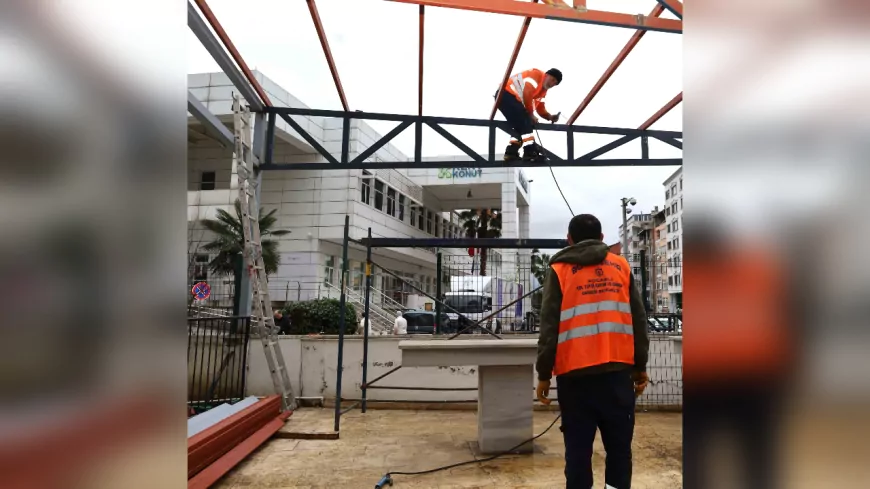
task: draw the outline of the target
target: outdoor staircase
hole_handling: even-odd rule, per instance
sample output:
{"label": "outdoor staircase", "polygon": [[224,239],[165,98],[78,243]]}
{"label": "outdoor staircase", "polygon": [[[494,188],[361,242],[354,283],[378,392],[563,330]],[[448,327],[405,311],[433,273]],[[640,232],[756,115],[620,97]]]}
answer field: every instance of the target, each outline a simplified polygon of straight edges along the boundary
{"label": "outdoor staircase", "polygon": [[[385,309],[374,300],[370,300],[369,314],[369,320],[372,334],[392,334],[392,332],[397,312],[391,312]],[[365,309],[365,299],[364,292],[360,293],[349,287],[345,287],[345,294],[347,303],[353,304],[357,312],[360,320]],[[340,296],[341,292],[339,287],[327,282],[326,296],[337,300]],[[360,323],[352,324],[348,324],[348,333],[352,334],[356,332]]]}

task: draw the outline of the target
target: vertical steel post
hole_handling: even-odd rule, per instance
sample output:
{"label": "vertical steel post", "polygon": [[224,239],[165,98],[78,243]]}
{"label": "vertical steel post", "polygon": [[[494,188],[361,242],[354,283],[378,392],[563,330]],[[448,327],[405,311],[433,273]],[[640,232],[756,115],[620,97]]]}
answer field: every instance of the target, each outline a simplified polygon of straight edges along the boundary
{"label": "vertical steel post", "polygon": [[415,124],[415,153],[414,160],[416,162],[422,162],[422,120],[418,120]]}
{"label": "vertical steel post", "polygon": [[366,265],[366,285],[364,315],[365,315],[363,351],[362,382],[361,387],[362,393],[361,410],[365,414],[367,403],[367,390],[366,385],[367,381],[368,351],[369,327],[370,323],[370,293],[372,285],[371,241],[372,235],[371,228],[368,228],[368,236],[369,240],[367,244]]}
{"label": "vertical steel post", "polygon": [[489,148],[488,161],[495,161],[495,146],[496,138],[495,136],[496,132],[496,128],[494,124],[495,123],[491,123],[489,130]]}
{"label": "vertical steel post", "polygon": [[343,118],[342,137],[341,156],[340,160],[342,164],[347,164],[349,160],[349,155],[348,157],[349,150],[350,128],[350,124],[351,120],[348,116]]}
{"label": "vertical steel post", "polygon": [[349,215],[346,215],[345,220],[342,256],[343,260],[342,267],[342,273],[340,283],[341,290],[340,299],[340,315],[337,367],[336,368],[337,373],[335,407],[334,431],[339,433],[341,410],[341,399],[343,360],[343,343],[346,326],[346,296],[345,292],[346,284],[346,278],[348,270],[348,253],[349,231]]}
{"label": "vertical steel post", "polygon": [[648,136],[641,136],[642,155],[642,159],[647,160],[645,159],[649,159],[649,147]]}
{"label": "vertical steel post", "polygon": [[442,273],[442,254],[439,250],[437,254],[436,267],[436,300],[435,334],[442,334],[443,331],[441,323],[442,305],[441,301],[442,295],[442,284],[443,280]]}
{"label": "vertical steel post", "polygon": [[268,116],[265,146],[266,146],[265,159],[265,164],[269,165],[273,163],[273,156],[275,141],[275,131],[277,114],[273,112],[269,112]]}

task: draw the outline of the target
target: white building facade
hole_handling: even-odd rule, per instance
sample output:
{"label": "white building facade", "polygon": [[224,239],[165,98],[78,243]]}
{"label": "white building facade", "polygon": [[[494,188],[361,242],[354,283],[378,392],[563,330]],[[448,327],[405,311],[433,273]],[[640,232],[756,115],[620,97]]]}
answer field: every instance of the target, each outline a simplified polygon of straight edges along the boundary
{"label": "white building facade", "polygon": [[[490,208],[502,210],[502,238],[529,238],[529,197],[527,180],[518,168],[451,168],[410,170],[272,170],[263,172],[260,200],[264,212],[276,210],[276,229],[291,230],[291,234],[278,238],[280,261],[278,271],[269,277],[272,303],[339,295],[344,218],[349,215],[351,239],[365,238],[370,227],[373,237],[408,238],[451,238],[464,236],[456,210]],[[237,198],[231,173],[232,150],[205,135],[198,120],[188,116],[188,216],[191,252],[196,263],[205,263],[209,254],[199,250],[211,237],[198,221],[215,217],[218,208],[233,213],[232,204]],[[389,248],[372,250],[374,261],[434,295],[436,290],[436,257],[434,249]],[[189,74],[188,89],[227,126],[232,126],[232,84],[224,73]],[[279,117],[276,124],[273,160],[276,164],[326,161]],[[338,155],[341,150],[342,120],[292,115],[297,122],[328,151]],[[404,307],[415,292],[384,272],[373,275],[373,303]],[[350,132],[349,157],[355,157],[382,137],[363,121],[353,120]],[[365,248],[352,244],[348,253],[349,266],[348,285],[362,296],[365,282]],[[275,106],[306,107],[303,103],[259,72],[253,72]],[[501,267],[500,276],[507,277],[514,268],[515,257],[529,254],[525,251],[490,249],[489,268]],[[445,269],[459,265],[466,272],[471,270],[471,259],[466,250],[443,249]],[[372,155],[368,161],[407,161],[412,159],[388,143]],[[440,160],[468,161],[468,156],[430,158]],[[200,268],[198,279],[208,275]],[[227,280],[208,276],[207,280]]]}
{"label": "white building facade", "polygon": [[683,276],[682,270],[684,244],[682,238],[683,222],[682,218],[683,208],[683,179],[682,166],[663,182],[665,189],[665,203],[667,243],[668,273],[668,293],[670,304],[669,311],[674,312],[682,308],[682,298]]}

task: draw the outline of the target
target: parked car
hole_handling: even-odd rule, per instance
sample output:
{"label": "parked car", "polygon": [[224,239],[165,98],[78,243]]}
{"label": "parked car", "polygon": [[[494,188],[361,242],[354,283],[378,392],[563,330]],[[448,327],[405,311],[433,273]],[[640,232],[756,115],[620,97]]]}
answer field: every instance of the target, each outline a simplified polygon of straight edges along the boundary
{"label": "parked car", "polygon": [[[434,311],[418,310],[406,310],[401,314],[406,320],[408,324],[407,331],[408,334],[435,334],[435,319],[436,315]],[[450,320],[446,313],[442,313],[441,318],[441,325],[445,333],[449,332],[449,324]]]}

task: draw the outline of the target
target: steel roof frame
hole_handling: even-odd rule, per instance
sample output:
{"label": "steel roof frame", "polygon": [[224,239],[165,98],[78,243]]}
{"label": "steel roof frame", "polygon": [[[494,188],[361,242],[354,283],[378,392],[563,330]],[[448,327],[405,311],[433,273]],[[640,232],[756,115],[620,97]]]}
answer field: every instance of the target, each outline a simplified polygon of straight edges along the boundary
{"label": "steel roof frame", "polygon": [[[682,91],[635,130],[572,125],[638,43],[648,29],[682,34],[683,4],[678,0],[659,0],[648,16],[589,10],[585,0],[575,0],[571,7],[562,0],[549,0],[525,2],[514,0],[386,0],[419,5],[418,110],[417,116],[351,112],[337,70],[316,5],[315,0],[306,1],[344,111],[278,108],[274,106],[207,4],[206,0],[194,0],[232,58],[219,48],[218,40],[200,19],[192,5],[188,3],[189,25],[255,111],[268,113],[267,148],[263,169],[303,169],[409,168],[536,166],[575,166],[682,165],[682,159],[649,159],[649,136],[682,150],[682,133],[673,131],[649,131],[650,127],[682,101]],[[488,120],[423,117],[423,87],[425,6],[431,6],[521,16],[525,17],[507,68],[502,79],[503,85],[512,71],[532,18],[540,18],[636,29],[634,34],[564,125],[542,125],[536,129],[567,132],[568,159],[563,159],[545,149],[550,160],[541,165],[524,162],[495,162],[495,129],[506,130],[505,122],[493,120],[499,103],[497,98]],[[275,164],[272,160],[276,115],[283,119],[325,159],[326,163]],[[328,152],[292,118],[291,114],[342,118],[344,122],[342,148],[340,160]],[[348,157],[350,119],[387,120],[400,121],[399,125],[352,161]],[[421,160],[422,128],[425,123],[472,158],[472,162],[435,162]],[[413,161],[369,163],[363,161],[412,124],[415,125],[415,148]],[[443,128],[441,124],[490,127],[488,158],[476,153]],[[573,134],[578,133],[619,134],[623,137],[575,159]],[[641,141],[642,156],[638,159],[594,159],[639,137]],[[196,116],[208,126],[217,119],[207,111],[198,110]],[[677,16],[680,20],[659,18],[665,9]],[[208,127],[213,131],[221,132],[219,127]]]}

